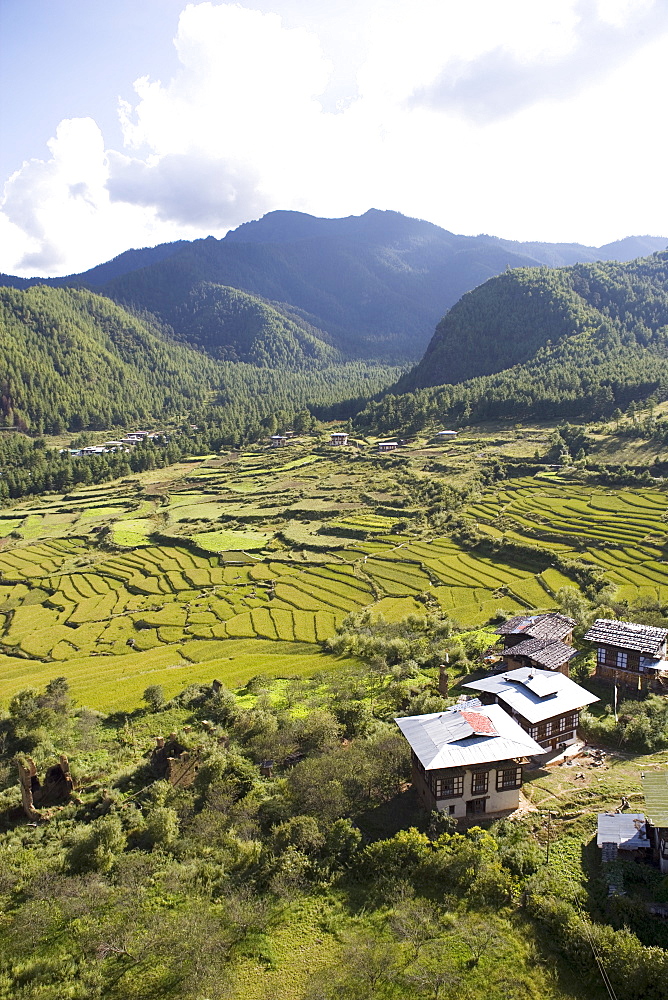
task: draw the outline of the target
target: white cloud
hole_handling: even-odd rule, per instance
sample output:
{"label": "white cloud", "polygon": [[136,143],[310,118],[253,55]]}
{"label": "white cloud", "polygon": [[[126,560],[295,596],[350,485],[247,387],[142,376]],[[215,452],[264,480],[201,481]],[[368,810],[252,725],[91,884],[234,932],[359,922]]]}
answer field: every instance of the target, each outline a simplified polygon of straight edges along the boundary
{"label": "white cloud", "polygon": [[[668,219],[660,176],[646,170],[651,151],[640,152],[662,122],[667,13],[659,0],[499,0],[382,0],[366,0],[356,34],[351,7],[346,8],[354,43],[347,46],[343,21],[335,19],[336,4],[324,7],[321,20],[297,0],[275,0],[286,16],[233,4],[193,3],[182,11],[175,42],[181,68],[166,82],[143,77],[135,83],[136,101],[119,105],[125,149],[107,150],[98,126],[90,119],[63,121],[49,144],[49,159],[26,161],[6,184],[4,205],[5,247],[0,268],[15,273],[65,273],[81,270],[133,246],[223,232],[277,207],[331,216],[361,213],[372,206],[426,218],[459,233],[485,231],[512,238],[559,239],[601,243],[634,232],[668,233]],[[331,93],[347,95],[338,113]]]}

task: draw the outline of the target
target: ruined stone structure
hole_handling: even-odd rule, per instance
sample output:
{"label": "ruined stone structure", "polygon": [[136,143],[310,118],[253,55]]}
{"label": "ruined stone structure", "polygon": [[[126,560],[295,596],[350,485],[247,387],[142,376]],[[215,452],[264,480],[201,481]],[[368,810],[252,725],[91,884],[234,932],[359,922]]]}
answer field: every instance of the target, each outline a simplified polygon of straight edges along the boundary
{"label": "ruined stone structure", "polygon": [[31,821],[39,821],[42,817],[39,809],[65,803],[70,797],[74,787],[67,757],[61,755],[58,764],[54,765],[47,770],[43,783],[39,779],[34,761],[29,757],[25,758],[25,764],[19,761],[18,766],[19,780],[23,807],[26,814]]}

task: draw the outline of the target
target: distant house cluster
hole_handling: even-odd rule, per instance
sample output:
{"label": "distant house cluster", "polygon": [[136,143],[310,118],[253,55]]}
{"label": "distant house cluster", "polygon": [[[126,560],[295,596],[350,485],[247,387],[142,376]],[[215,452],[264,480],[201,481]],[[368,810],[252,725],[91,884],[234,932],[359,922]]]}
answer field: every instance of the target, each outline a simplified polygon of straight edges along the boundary
{"label": "distant house cluster", "polygon": [[138,431],[127,434],[123,439],[108,441],[100,446],[87,446],[77,449],[60,449],[60,454],[68,454],[74,457],[101,455],[119,451],[128,451],[137,445],[147,440],[154,440],[162,435],[155,433],[151,433],[147,431]]}

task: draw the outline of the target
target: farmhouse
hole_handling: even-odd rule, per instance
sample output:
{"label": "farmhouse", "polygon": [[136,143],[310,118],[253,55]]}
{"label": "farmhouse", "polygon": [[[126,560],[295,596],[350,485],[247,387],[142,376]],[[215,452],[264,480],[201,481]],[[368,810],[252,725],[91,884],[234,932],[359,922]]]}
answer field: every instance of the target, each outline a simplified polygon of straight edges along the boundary
{"label": "farmhouse", "polygon": [[643,773],[641,777],[645,799],[645,809],[647,820],[647,834],[652,851],[654,859],[658,864],[662,873],[668,874],[668,768],[665,767],[659,771]]}
{"label": "farmhouse", "polygon": [[603,619],[597,619],[584,637],[598,647],[595,677],[629,687],[641,693],[650,691],[668,694],[668,662],[666,655],[667,629],[635,623]]}
{"label": "farmhouse", "polygon": [[276,434],[271,436],[270,441],[272,447],[281,447],[287,445],[287,436],[283,435]]}
{"label": "farmhouse", "polygon": [[397,441],[379,441],[378,444],[378,452],[386,452],[391,451],[396,449],[400,446]]}
{"label": "farmhouse", "polygon": [[536,615],[520,615],[512,617],[494,630],[502,637],[504,648],[500,654],[509,669],[526,666],[558,671],[568,677],[570,660],[578,654],[572,646],[572,635],[575,621],[557,613],[545,613]]}
{"label": "farmhouse", "polygon": [[438,432],[436,436],[440,440],[447,440],[457,438],[458,432],[454,430],[443,430]]}
{"label": "farmhouse", "polygon": [[511,671],[467,683],[462,686],[476,692],[484,704],[500,704],[532,739],[536,740],[546,752],[576,741],[580,709],[599,700],[562,673],[552,670],[542,670],[531,667],[522,667]]}
{"label": "farmhouse", "polygon": [[542,748],[498,705],[467,709],[456,707],[439,713],[394,719],[412,748],[412,782],[427,808],[445,812],[459,819],[483,815],[495,815],[511,812],[518,807],[523,778],[523,765],[528,757],[544,753]]}
{"label": "farmhouse", "polygon": [[337,446],[344,446],[348,444],[348,434],[345,432],[332,432],[330,436],[330,444]]}

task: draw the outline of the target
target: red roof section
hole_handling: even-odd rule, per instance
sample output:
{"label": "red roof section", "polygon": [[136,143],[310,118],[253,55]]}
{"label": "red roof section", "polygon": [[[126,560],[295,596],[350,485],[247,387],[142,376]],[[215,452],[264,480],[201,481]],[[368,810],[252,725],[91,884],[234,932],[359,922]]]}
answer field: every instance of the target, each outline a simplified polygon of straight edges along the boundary
{"label": "red roof section", "polygon": [[469,711],[460,711],[459,713],[473,729],[476,734],[485,735],[498,735],[494,725],[488,717],[480,713]]}

